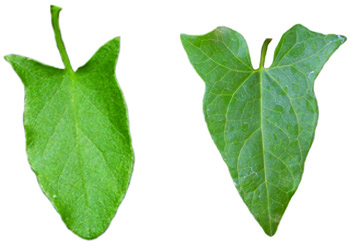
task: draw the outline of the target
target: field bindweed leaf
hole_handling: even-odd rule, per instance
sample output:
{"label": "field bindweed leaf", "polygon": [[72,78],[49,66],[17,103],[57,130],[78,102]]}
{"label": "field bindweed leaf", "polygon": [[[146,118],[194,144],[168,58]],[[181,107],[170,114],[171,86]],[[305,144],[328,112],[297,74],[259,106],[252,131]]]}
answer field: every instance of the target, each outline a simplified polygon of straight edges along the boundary
{"label": "field bindweed leaf", "polygon": [[190,61],[197,72],[205,82],[206,88],[203,103],[203,109],[208,128],[214,141],[229,169],[231,176],[238,191],[251,212],[264,230],[270,236],[274,235],[290,200],[300,183],[306,157],[313,141],[318,117],[318,110],[316,98],[313,89],[315,79],[328,59],[346,39],[343,35],[325,35],[311,31],[301,25],[295,25],[283,35],[275,51],[272,66],[264,69],[264,64],[267,47],[271,39],[267,39],[263,45],[259,69],[253,69],[247,45],[243,37],[237,32],[225,27],[219,27],[210,33],[200,36],[181,35],[181,39]]}
{"label": "field bindweed leaf", "polygon": [[86,64],[74,72],[71,66],[62,40],[58,23],[60,7],[51,6],[52,23],[57,43],[65,68],[61,69],[48,66],[31,59],[16,55],[10,55],[5,57],[20,77],[25,87],[25,99],[24,122],[26,137],[28,160],[44,193],[52,203],[69,229],[79,236],[85,239],[93,239],[99,236],[107,229],[127,191],[133,169],[134,157],[129,129],[126,103],[115,77],[115,69],[119,51],[119,37],[111,40],[101,47]]}

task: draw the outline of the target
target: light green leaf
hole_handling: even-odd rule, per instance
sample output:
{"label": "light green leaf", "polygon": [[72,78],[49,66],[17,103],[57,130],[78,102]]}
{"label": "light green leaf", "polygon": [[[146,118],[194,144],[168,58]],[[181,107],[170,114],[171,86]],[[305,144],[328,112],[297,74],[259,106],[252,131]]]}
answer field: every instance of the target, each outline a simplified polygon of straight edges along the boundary
{"label": "light green leaf", "polygon": [[25,85],[25,99],[24,122],[26,136],[28,160],[44,193],[52,203],[69,229],[79,236],[86,239],[94,239],[103,233],[108,227],[127,191],[133,169],[134,157],[128,123],[127,108],[121,91],[115,77],[115,68],[119,51],[119,37],[113,39],[101,47],[86,64],[74,72],[71,66],[62,41],[58,21],[60,8],[51,5],[52,22],[58,47],[66,69],[60,69],[48,66],[31,59],[16,55],[11,55],[4,57],[11,64]]}
{"label": "light green leaf", "polygon": [[301,25],[295,25],[283,35],[275,51],[273,62],[270,68],[264,68],[264,64],[267,47],[271,39],[267,39],[263,46],[259,69],[253,69],[247,45],[243,37],[237,32],[225,27],[219,27],[210,33],[200,36],[181,35],[181,39],[190,61],[198,73],[206,83],[206,88],[203,103],[203,109],[208,128],[215,143],[228,167],[235,185],[246,205],[267,234],[271,236],[275,234],[280,220],[300,182],[304,168],[304,163],[314,137],[318,116],[317,102],[313,89],[315,79],[328,59],[339,46],[347,40],[344,36],[336,35],[325,35],[311,31]]}

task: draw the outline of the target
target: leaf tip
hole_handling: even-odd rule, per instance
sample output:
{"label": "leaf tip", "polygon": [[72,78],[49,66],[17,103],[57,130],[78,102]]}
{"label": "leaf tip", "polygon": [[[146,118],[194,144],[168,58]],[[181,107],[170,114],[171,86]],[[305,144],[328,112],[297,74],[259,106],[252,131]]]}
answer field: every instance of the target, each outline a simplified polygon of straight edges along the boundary
{"label": "leaf tip", "polygon": [[277,231],[277,227],[272,228],[272,227],[267,228],[269,229],[265,229],[263,226],[263,229],[266,235],[270,237],[273,237]]}
{"label": "leaf tip", "polygon": [[14,61],[16,57],[16,55],[11,54],[9,55],[4,56],[4,59],[11,64],[13,64]]}
{"label": "leaf tip", "polygon": [[277,221],[274,220],[270,218],[266,221],[262,222],[263,221],[258,221],[260,225],[267,236],[268,235],[269,237],[273,237],[276,233],[277,232],[280,221],[280,219]]}
{"label": "leaf tip", "polygon": [[93,240],[97,238],[101,235],[103,234],[95,235],[88,235],[84,236],[86,235],[81,235],[77,234],[78,236],[85,240]]}
{"label": "leaf tip", "polygon": [[186,38],[187,37],[189,36],[186,34],[181,33],[180,36],[181,41],[182,40]]}
{"label": "leaf tip", "polygon": [[227,27],[223,26],[219,26],[214,30],[222,32],[228,29]]}
{"label": "leaf tip", "polygon": [[299,23],[297,24],[296,24],[293,26],[292,27],[290,30],[296,30],[305,31],[312,32],[312,31],[308,29],[308,28],[303,25]]}
{"label": "leaf tip", "polygon": [[180,39],[183,46],[185,46],[185,42],[189,39],[190,35],[185,34],[181,33],[183,34],[180,34]]}
{"label": "leaf tip", "polygon": [[297,28],[306,28],[306,27],[299,23],[297,24],[296,24],[292,27]]}
{"label": "leaf tip", "polygon": [[3,57],[5,58],[4,59],[8,62],[10,63],[12,55],[7,55]]}
{"label": "leaf tip", "polygon": [[96,239],[102,235],[103,234],[104,234],[108,227],[102,228],[98,230],[94,229],[96,228],[89,227],[85,229],[71,227],[65,222],[69,230],[70,230],[76,235],[81,238],[85,240],[92,240]]}
{"label": "leaf tip", "polygon": [[105,45],[116,47],[118,49],[119,49],[120,43],[120,36],[116,36],[118,37],[115,37],[107,42],[104,46],[107,46]]}
{"label": "leaf tip", "polygon": [[120,40],[120,36],[118,36],[112,39],[114,42],[118,42],[119,44]]}
{"label": "leaf tip", "polygon": [[342,44],[346,42],[347,41],[347,37],[342,35],[338,35],[339,40],[340,39]]}

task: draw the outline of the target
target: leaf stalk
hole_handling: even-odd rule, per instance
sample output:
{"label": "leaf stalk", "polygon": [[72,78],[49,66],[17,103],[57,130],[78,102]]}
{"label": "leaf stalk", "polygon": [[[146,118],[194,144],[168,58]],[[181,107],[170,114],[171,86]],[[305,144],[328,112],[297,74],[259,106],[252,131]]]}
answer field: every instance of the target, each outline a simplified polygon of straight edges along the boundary
{"label": "leaf stalk", "polygon": [[50,9],[51,11],[51,16],[52,24],[54,31],[57,47],[58,47],[65,69],[70,70],[68,71],[73,72],[72,66],[71,66],[69,58],[67,54],[65,46],[63,42],[59,25],[59,14],[62,9],[62,8],[55,6],[51,5]]}
{"label": "leaf stalk", "polygon": [[269,38],[265,40],[262,47],[261,54],[259,69],[263,69],[264,67],[265,60],[268,47],[269,43],[273,40],[270,38]]}

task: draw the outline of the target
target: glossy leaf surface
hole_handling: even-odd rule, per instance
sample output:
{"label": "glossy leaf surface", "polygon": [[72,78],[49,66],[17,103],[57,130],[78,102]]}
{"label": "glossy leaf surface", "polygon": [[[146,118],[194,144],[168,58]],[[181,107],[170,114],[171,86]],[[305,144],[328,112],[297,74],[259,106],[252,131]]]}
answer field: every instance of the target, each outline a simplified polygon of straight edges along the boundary
{"label": "glossy leaf surface", "polygon": [[87,239],[96,238],[106,230],[115,214],[127,190],[133,169],[134,157],[129,130],[126,104],[115,77],[115,68],[119,51],[119,38],[113,39],[101,47],[84,66],[73,72],[61,38],[58,22],[60,8],[51,6],[52,21],[59,50],[66,68],[60,69],[48,66],[31,59],[16,55],[10,55],[5,57],[20,77],[25,87],[25,99],[24,122],[26,136],[28,160],[37,177],[42,190],[57,210],[68,228],[81,237]]}
{"label": "glossy leaf surface", "polygon": [[295,25],[283,35],[275,51],[273,62],[270,68],[264,68],[265,57],[268,43],[272,40],[268,39],[264,42],[259,69],[253,69],[247,45],[242,35],[237,32],[225,27],[219,27],[210,33],[200,36],[181,35],[182,42],[191,63],[206,84],[206,88],[203,103],[203,109],[208,128],[215,143],[228,167],[235,185],[246,205],[267,234],[273,236],[291,198],[297,189],[303,173],[305,160],[313,140],[318,117],[318,110],[317,103],[313,89],[315,79],[328,59],[339,46],[347,40],[344,36],[336,35],[325,35],[311,31],[301,25]]}

